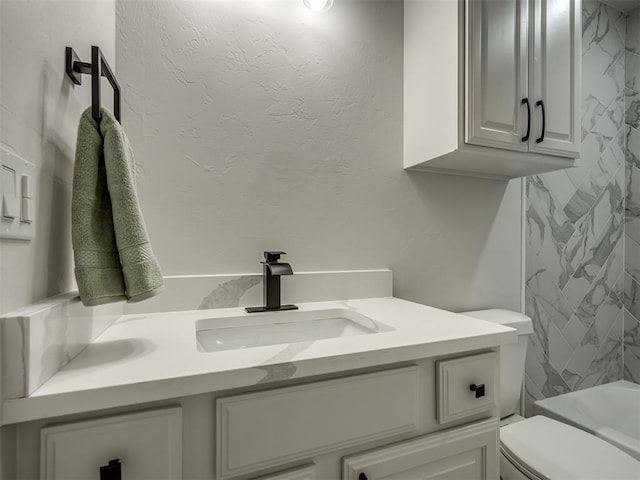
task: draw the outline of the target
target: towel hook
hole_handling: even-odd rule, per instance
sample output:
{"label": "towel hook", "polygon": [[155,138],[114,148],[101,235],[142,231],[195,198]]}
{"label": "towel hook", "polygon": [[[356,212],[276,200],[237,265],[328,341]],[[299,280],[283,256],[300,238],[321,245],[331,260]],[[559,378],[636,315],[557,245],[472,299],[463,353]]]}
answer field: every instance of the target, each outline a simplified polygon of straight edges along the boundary
{"label": "towel hook", "polygon": [[120,103],[120,87],[114,74],[98,46],[92,46],[91,63],[82,62],[72,47],[66,47],[65,52],[66,73],[73,83],[80,86],[82,82],[81,74],[87,74],[91,75],[92,94],[92,116],[98,123],[101,118],[100,110],[101,104],[101,98],[100,94],[101,84],[101,77],[106,77],[114,91],[114,115],[118,122],[121,122]]}

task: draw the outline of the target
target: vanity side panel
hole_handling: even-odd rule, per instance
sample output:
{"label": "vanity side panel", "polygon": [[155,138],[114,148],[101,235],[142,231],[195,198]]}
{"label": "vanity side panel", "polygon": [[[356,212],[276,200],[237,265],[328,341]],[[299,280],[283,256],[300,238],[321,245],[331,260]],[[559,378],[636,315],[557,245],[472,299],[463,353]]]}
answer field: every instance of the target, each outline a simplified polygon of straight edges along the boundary
{"label": "vanity side panel", "polygon": [[404,166],[407,168],[458,149],[458,92],[459,80],[458,73],[459,33],[457,28],[461,4],[457,1],[440,1],[406,0],[404,8]]}

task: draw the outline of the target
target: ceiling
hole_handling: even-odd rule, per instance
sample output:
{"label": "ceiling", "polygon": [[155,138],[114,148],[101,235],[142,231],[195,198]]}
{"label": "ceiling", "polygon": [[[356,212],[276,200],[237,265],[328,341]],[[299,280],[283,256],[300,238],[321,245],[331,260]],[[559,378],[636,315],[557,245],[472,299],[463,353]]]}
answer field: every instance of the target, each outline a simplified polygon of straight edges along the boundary
{"label": "ceiling", "polygon": [[623,12],[627,12],[632,10],[637,7],[640,7],[640,0],[603,0],[603,3],[609,4],[611,6]]}

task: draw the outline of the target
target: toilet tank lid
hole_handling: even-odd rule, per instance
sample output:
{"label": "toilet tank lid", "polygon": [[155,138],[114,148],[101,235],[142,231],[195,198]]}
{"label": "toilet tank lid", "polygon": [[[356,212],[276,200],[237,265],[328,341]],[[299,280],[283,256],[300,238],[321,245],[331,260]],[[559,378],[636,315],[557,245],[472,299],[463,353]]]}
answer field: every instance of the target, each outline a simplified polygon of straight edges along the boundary
{"label": "toilet tank lid", "polygon": [[501,448],[511,460],[540,478],[574,480],[593,479],[640,479],[640,462],[620,449],[591,434],[577,428],[543,416],[535,416],[500,428],[500,438]]}
{"label": "toilet tank lid", "polygon": [[531,318],[521,313],[503,309],[489,309],[485,310],[480,310],[464,312],[460,314],[503,325],[513,328],[517,330],[517,335],[529,334],[533,332],[532,322]]}

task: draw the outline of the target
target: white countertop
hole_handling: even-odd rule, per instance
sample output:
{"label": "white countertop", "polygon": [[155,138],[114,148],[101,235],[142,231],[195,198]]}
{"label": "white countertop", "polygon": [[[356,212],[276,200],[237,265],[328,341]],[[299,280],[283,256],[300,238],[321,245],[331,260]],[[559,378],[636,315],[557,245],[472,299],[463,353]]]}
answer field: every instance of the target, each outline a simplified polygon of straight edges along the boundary
{"label": "white countertop", "polygon": [[516,341],[515,329],[395,298],[375,298],[345,301],[299,304],[300,311],[342,308],[350,309],[395,329],[387,332],[281,345],[275,345],[210,353],[197,351],[196,322],[202,319],[247,316],[242,308],[130,315],[123,316],[56,374],[29,397],[3,401],[2,424],[17,423],[37,419],[154,401],[311,376],[494,347]]}

